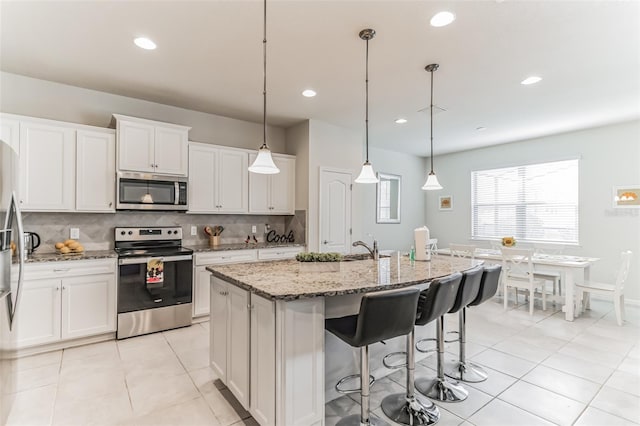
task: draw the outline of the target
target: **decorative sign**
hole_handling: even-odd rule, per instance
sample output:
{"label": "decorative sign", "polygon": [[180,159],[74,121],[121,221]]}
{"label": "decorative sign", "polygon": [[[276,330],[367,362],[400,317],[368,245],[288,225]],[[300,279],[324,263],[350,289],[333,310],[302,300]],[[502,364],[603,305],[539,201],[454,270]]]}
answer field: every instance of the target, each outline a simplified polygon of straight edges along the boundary
{"label": "decorative sign", "polygon": [[266,242],[269,243],[287,243],[285,242],[291,243],[295,242],[293,231],[290,231],[286,236],[285,234],[279,235],[276,234],[275,230],[270,230],[272,231],[269,231],[266,237]]}

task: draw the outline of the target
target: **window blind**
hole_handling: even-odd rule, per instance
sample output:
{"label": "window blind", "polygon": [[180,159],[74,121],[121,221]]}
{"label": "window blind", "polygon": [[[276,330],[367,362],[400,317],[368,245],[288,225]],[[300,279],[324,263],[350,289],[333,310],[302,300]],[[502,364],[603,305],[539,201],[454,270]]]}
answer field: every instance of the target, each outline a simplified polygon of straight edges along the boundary
{"label": "window blind", "polygon": [[471,172],[472,238],[483,239],[495,239],[507,236],[514,236],[517,241],[533,241],[567,243],[578,243],[578,159],[576,159]]}

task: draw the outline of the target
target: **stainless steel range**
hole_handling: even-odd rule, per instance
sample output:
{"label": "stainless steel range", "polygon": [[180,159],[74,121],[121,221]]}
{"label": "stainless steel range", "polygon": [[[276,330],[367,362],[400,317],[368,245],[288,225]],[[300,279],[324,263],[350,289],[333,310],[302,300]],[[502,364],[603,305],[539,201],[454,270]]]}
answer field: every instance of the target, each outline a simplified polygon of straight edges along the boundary
{"label": "stainless steel range", "polygon": [[155,227],[153,228],[115,228],[115,250],[118,254],[118,314],[117,339],[190,325],[192,317],[192,268],[193,251],[182,246],[182,227]]}

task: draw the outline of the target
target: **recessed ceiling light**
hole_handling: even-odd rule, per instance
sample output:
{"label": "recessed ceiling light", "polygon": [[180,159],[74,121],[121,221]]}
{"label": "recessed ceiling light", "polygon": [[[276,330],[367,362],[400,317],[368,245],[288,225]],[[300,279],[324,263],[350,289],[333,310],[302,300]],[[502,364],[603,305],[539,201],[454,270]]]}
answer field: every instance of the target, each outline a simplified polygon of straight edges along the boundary
{"label": "recessed ceiling light", "polygon": [[478,131],[483,131],[487,130],[487,128],[482,126],[480,126],[475,129]]}
{"label": "recessed ceiling light", "polygon": [[451,24],[455,19],[455,15],[452,13],[447,11],[443,11],[434,15],[430,20],[430,24],[435,27],[441,27]]}
{"label": "recessed ceiling light", "polygon": [[317,93],[313,90],[311,89],[307,89],[302,92],[302,94],[303,96],[308,97],[315,97]]}
{"label": "recessed ceiling light", "polygon": [[542,80],[542,78],[537,76],[531,76],[520,82],[523,85],[529,85],[537,83]]}
{"label": "recessed ceiling light", "polygon": [[399,118],[395,120],[395,123],[398,124],[403,124],[407,123],[408,120],[404,118]]}
{"label": "recessed ceiling light", "polygon": [[151,40],[145,37],[139,37],[135,39],[134,38],[134,43],[139,47],[143,49],[149,50],[153,50],[157,47],[155,43]]}

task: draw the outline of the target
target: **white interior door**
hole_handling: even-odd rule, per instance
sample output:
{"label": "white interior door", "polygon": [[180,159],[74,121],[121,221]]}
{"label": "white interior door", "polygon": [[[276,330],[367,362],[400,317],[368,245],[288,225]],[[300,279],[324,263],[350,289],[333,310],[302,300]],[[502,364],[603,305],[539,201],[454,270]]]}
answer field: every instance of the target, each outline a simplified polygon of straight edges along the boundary
{"label": "white interior door", "polygon": [[320,192],[319,247],[320,252],[331,252],[350,253],[351,231],[351,202],[352,198],[351,185],[352,176],[350,172],[328,169],[320,169]]}

